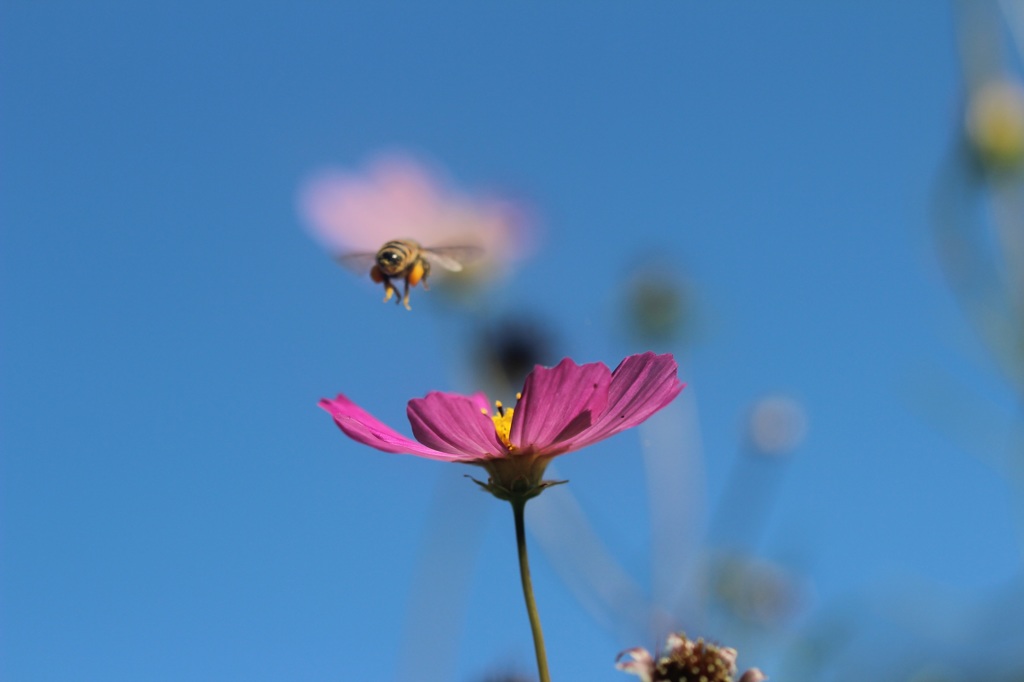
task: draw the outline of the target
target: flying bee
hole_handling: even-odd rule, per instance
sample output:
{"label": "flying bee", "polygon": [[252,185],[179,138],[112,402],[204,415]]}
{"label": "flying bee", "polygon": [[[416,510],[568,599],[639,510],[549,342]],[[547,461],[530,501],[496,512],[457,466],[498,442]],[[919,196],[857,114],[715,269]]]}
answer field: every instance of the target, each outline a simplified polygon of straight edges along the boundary
{"label": "flying bee", "polygon": [[413,239],[399,239],[386,242],[376,253],[355,253],[339,256],[338,260],[348,267],[361,270],[370,265],[370,278],[377,283],[383,283],[385,291],[384,303],[388,301],[397,293],[393,280],[405,280],[402,298],[395,297],[396,304],[401,300],[407,310],[411,310],[409,303],[410,289],[422,283],[424,290],[429,290],[427,279],[433,264],[451,272],[461,272],[463,264],[482,254],[482,248],[475,246],[450,246],[426,248]]}

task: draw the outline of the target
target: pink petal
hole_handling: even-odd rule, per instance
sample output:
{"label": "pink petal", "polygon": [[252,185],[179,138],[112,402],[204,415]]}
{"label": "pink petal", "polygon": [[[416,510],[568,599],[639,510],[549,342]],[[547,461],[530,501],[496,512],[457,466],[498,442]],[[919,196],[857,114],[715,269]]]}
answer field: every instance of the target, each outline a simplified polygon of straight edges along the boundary
{"label": "pink petal", "polygon": [[478,392],[468,397],[473,401],[473,406],[479,411],[484,414],[490,414],[491,407],[485,394],[481,392]]}
{"label": "pink petal", "polygon": [[341,393],[334,400],[324,399],[319,402],[320,406],[331,414],[339,428],[347,435],[356,441],[386,452],[402,454],[410,454],[432,459],[446,461],[459,461],[463,458],[425,446],[403,436],[379,421]]}
{"label": "pink petal", "polygon": [[536,367],[526,379],[521,399],[517,403],[511,425],[510,442],[520,449],[548,450],[589,428],[606,407],[611,376],[609,369],[600,363],[579,366],[567,357],[554,368]]}
{"label": "pink petal", "polygon": [[677,364],[672,354],[656,355],[652,351],[627,357],[613,372],[608,392],[607,410],[594,422],[593,427],[581,433],[568,444],[574,449],[586,446],[638,425],[672,401],[681,391],[684,385],[677,378]]}
{"label": "pink petal", "polygon": [[431,391],[424,399],[409,400],[407,411],[414,436],[423,444],[437,450],[455,455],[464,460],[500,457],[507,453],[497,436],[493,420],[481,410],[486,410],[486,399],[481,393],[470,397]]}
{"label": "pink petal", "polygon": [[[654,671],[655,665],[652,655],[645,649],[640,647],[636,647],[622,652],[616,657],[616,669],[639,676],[642,682],[651,682]],[[621,660],[628,656],[630,660]]]}

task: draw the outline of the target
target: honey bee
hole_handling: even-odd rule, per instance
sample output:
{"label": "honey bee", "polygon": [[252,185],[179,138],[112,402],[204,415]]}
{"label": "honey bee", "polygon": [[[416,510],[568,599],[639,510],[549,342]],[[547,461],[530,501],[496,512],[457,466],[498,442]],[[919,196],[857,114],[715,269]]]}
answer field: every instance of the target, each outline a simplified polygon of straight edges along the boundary
{"label": "honey bee", "polygon": [[373,281],[384,285],[385,293],[384,302],[388,302],[397,292],[392,280],[404,279],[402,299],[395,297],[396,305],[400,300],[408,311],[412,309],[409,304],[410,289],[422,283],[424,290],[429,290],[427,280],[432,264],[451,272],[461,272],[463,264],[480,255],[483,249],[476,246],[450,246],[427,248],[412,239],[389,240],[375,253],[355,253],[342,255],[337,259],[344,265],[353,269],[363,269],[370,264],[370,276]]}

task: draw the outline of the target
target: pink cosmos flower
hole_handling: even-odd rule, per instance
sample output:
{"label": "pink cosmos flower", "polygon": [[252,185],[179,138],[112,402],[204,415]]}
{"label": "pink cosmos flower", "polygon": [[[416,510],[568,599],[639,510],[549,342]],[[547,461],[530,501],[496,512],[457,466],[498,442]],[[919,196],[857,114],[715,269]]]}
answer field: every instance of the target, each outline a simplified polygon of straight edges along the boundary
{"label": "pink cosmos flower", "polygon": [[466,396],[431,391],[425,398],[409,400],[407,412],[415,440],[404,437],[372,416],[342,394],[319,404],[331,414],[339,428],[354,440],[386,452],[410,454],[431,459],[477,465],[486,469],[491,479],[482,486],[501,499],[529,499],[555,483],[541,481],[544,470],[553,457],[590,445],[639,424],[672,401],[682,389],[673,355],[648,352],[628,357],[613,371],[601,363],[579,365],[567,358],[552,368],[537,366],[527,377],[515,408],[505,408],[498,401],[493,416],[483,393]]}

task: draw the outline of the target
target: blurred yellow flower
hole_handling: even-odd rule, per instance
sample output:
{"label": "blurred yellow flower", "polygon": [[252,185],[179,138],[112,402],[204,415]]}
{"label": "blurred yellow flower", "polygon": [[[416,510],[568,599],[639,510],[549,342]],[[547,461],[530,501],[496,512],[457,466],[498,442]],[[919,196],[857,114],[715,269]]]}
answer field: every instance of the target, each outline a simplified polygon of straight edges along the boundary
{"label": "blurred yellow flower", "polygon": [[999,79],[987,82],[973,92],[968,103],[965,122],[968,138],[980,160],[987,168],[998,171],[1016,171],[1024,160],[1024,90],[1019,83],[1009,79]]}

